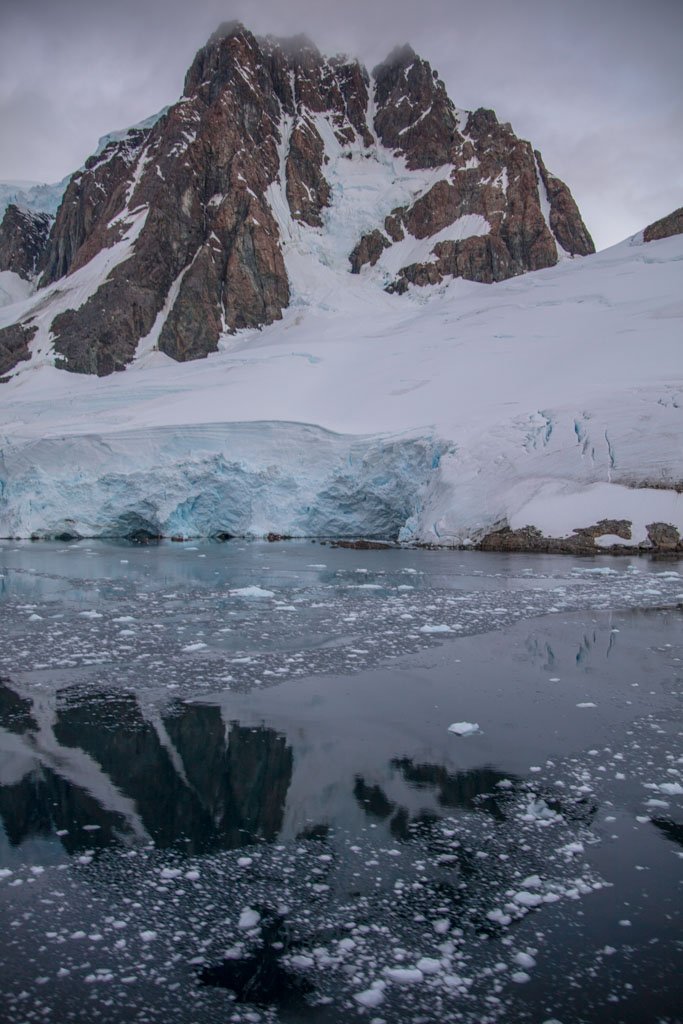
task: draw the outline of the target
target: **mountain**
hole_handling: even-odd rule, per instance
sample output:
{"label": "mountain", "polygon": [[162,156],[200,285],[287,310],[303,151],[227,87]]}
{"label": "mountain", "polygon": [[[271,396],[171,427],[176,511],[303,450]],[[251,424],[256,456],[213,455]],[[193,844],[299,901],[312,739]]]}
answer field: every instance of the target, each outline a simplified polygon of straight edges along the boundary
{"label": "mountain", "polygon": [[[540,155],[484,108],[469,114],[454,107],[434,71],[408,48],[398,49],[371,74],[347,58],[324,59],[307,40],[261,40],[235,24],[219,31],[195,57],[180,101],[151,121],[111,136],[71,179],[50,233],[25,280],[6,268],[0,276],[9,304],[0,309],[0,537],[268,535],[400,538],[404,542],[532,550],[680,550],[683,527],[683,381],[680,340],[683,248],[680,210],[608,251],[596,254],[567,186],[548,172]],[[0,231],[1,253],[14,217],[8,211]]]}
{"label": "mountain", "polygon": [[[323,57],[304,36],[286,42],[256,38],[239,24],[223,26],[197,55],[186,77],[183,97],[159,116],[107,139],[68,184],[39,264],[41,293],[63,280],[55,300],[41,303],[41,315],[11,326],[3,341],[16,355],[6,358],[3,373],[29,354],[28,343],[38,326],[33,347],[67,370],[105,375],[132,363],[142,339],[181,362],[216,352],[221,335],[274,322],[291,303],[293,283],[287,253],[307,248],[312,259],[356,274],[374,267],[378,286],[403,293],[411,285],[433,285],[453,276],[490,283],[555,264],[560,256],[593,253],[593,245],[567,187],[547,171],[540,156],[489,110],[456,110],[436,72],[409,47],[398,48],[370,76],[357,61]],[[8,224],[0,226],[0,270],[14,269],[1,255]]]}

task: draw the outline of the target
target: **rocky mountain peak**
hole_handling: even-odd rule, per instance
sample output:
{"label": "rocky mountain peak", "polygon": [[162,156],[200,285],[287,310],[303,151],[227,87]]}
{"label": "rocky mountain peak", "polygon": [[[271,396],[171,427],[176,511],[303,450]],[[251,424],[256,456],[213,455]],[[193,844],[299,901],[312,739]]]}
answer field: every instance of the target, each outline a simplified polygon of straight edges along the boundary
{"label": "rocky mountain peak", "polygon": [[12,271],[26,280],[32,280],[38,272],[54,218],[45,213],[39,213],[15,204],[9,204],[0,223],[0,271]]}
{"label": "rocky mountain peak", "polygon": [[370,74],[356,59],[323,56],[305,35],[286,40],[256,37],[238,21],[222,25],[197,53],[187,73],[182,97],[157,119],[110,138],[70,180],[51,233],[35,245],[34,269],[42,269],[40,313],[29,311],[12,329],[8,351],[32,352],[70,371],[104,374],[125,368],[137,355],[155,348],[180,361],[207,356],[225,334],[268,324],[281,317],[292,295],[292,268],[308,261],[314,280],[316,262],[335,272],[340,289],[348,272],[364,275],[370,287],[401,293],[457,275],[488,283],[553,264],[561,257],[594,251],[568,187],[548,172],[538,152],[483,107],[472,113],[456,109],[436,71],[409,46],[398,47]]}

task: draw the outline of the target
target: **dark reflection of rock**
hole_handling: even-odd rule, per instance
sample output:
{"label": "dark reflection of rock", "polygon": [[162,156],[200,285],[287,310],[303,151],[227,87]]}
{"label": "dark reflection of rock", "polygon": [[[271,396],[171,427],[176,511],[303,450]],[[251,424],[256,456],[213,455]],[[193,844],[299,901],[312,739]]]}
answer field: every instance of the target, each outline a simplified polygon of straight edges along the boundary
{"label": "dark reflection of rock", "polygon": [[683,824],[677,823],[670,819],[660,818],[652,818],[652,823],[670,840],[677,843],[683,847]]}
{"label": "dark reflection of rock", "polygon": [[395,810],[396,805],[389,800],[378,785],[369,786],[362,777],[356,777],[353,793],[356,799],[369,816],[384,820]]}
{"label": "dark reflection of rock", "polygon": [[144,827],[158,846],[166,847],[182,840],[188,850],[196,852],[241,846],[259,838],[272,841],[280,831],[292,770],[292,752],[285,737],[266,727],[250,728],[232,724],[226,744],[225,728],[218,707],[199,705],[180,705],[164,719],[164,727],[171,742],[144,717],[133,694],[100,693],[86,697],[75,696],[58,710],[54,731],[59,744],[88,752],[121,793],[133,800]]}
{"label": "dark reflection of rock", "polygon": [[317,841],[324,842],[328,839],[331,830],[329,824],[312,824],[305,827],[297,833],[296,840],[307,841]]}
{"label": "dark reflection of rock", "polygon": [[407,782],[418,788],[431,788],[437,790],[437,798],[440,805],[450,808],[460,807],[469,809],[473,806],[475,799],[485,794],[491,797],[480,805],[496,817],[502,816],[496,797],[496,784],[509,777],[489,768],[475,769],[451,774],[442,765],[418,764],[407,758],[392,760],[392,767],[400,771]]}
{"label": "dark reflection of rock", "polygon": [[211,820],[216,833],[217,846],[236,847],[260,838],[270,841],[276,838],[282,826],[287,794],[291,780],[293,762],[292,751],[283,735],[263,726],[256,728],[231,723],[226,747],[225,728],[219,707],[194,704],[182,706],[164,719],[165,728],[181,758],[188,781]]}
{"label": "dark reflection of rock", "polygon": [[11,680],[0,678],[0,725],[10,731],[21,734],[28,731],[37,730],[38,726],[31,713],[31,701],[20,696],[11,688]]}
{"label": "dark reflection of rock", "polygon": [[199,975],[201,984],[229,989],[235,995],[237,1002],[274,1006],[282,1010],[297,1011],[299,1020],[306,1012],[305,995],[313,991],[313,986],[299,974],[288,970],[282,963],[282,956],[290,952],[291,942],[289,931],[283,917],[261,909],[262,916],[260,924],[261,933],[259,946],[251,956],[237,959],[225,959],[221,964],[203,967]]}
{"label": "dark reflection of rock", "polygon": [[195,841],[212,830],[210,819],[176,771],[168,751],[162,746],[158,734],[144,718],[133,695],[100,693],[84,699],[80,698],[59,709],[54,729],[56,738],[63,745],[84,750],[95,760],[118,789],[136,802],[138,812],[147,830],[159,846],[168,846],[184,835]]}
{"label": "dark reflection of rock", "polygon": [[35,770],[14,785],[0,787],[0,814],[10,843],[16,847],[31,837],[41,836],[50,837],[58,830],[67,830],[67,834],[59,837],[69,853],[81,852],[86,849],[110,845],[118,834],[125,834],[128,830],[125,819],[120,815],[103,810],[96,800],[82,789],[65,780],[49,769],[42,767]]}

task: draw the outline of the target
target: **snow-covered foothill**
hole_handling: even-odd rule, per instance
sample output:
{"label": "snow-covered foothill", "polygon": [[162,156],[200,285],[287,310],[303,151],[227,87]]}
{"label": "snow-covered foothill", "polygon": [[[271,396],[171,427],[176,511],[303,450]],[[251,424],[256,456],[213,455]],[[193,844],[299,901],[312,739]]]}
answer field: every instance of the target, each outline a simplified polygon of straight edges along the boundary
{"label": "snow-covered foothill", "polygon": [[[594,256],[564,260],[556,266],[490,286],[461,280],[399,296],[384,293],[381,265],[358,275],[348,274],[344,211],[355,160],[339,159],[344,171],[329,172],[335,198],[325,230],[293,225],[279,206],[285,256],[295,299],[280,323],[225,338],[218,354],[182,365],[151,349],[127,370],[106,378],[65,373],[53,367],[47,326],[58,310],[85,301],[112,266],[126,259],[147,213],[144,209],[127,214],[125,238],[52,288],[49,316],[33,296],[0,311],[0,326],[32,313],[40,330],[31,344],[32,355],[2,387],[0,414],[0,536],[127,535],[140,530],[171,535],[247,534],[393,536],[406,542],[469,545],[496,528],[535,526],[547,536],[562,537],[607,518],[631,521],[631,539],[616,538],[626,546],[646,542],[648,524],[666,522],[683,531],[683,388],[680,342],[683,236],[643,244],[637,237]],[[381,166],[357,171],[367,208],[376,217],[385,172]],[[609,545],[617,536],[608,528],[597,544]]]}

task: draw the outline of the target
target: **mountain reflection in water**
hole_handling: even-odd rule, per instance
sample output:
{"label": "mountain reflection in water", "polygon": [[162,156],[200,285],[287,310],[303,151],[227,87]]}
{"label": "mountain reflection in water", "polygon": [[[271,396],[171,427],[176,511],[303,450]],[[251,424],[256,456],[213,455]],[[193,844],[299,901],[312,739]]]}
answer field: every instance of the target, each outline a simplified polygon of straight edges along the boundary
{"label": "mountain reflection in water", "polygon": [[236,848],[258,840],[273,841],[280,832],[292,771],[292,750],[283,735],[268,727],[246,727],[234,722],[226,726],[217,706],[177,703],[155,720],[146,719],[134,695],[108,692],[63,694],[52,717],[42,713],[12,689],[10,680],[3,680],[0,690],[0,726],[22,738],[12,749],[20,763],[15,778],[0,785],[0,812],[10,844],[17,846],[31,836],[48,836],[60,831],[64,847],[71,853],[128,838],[147,838],[163,849],[180,842],[189,854]]}

